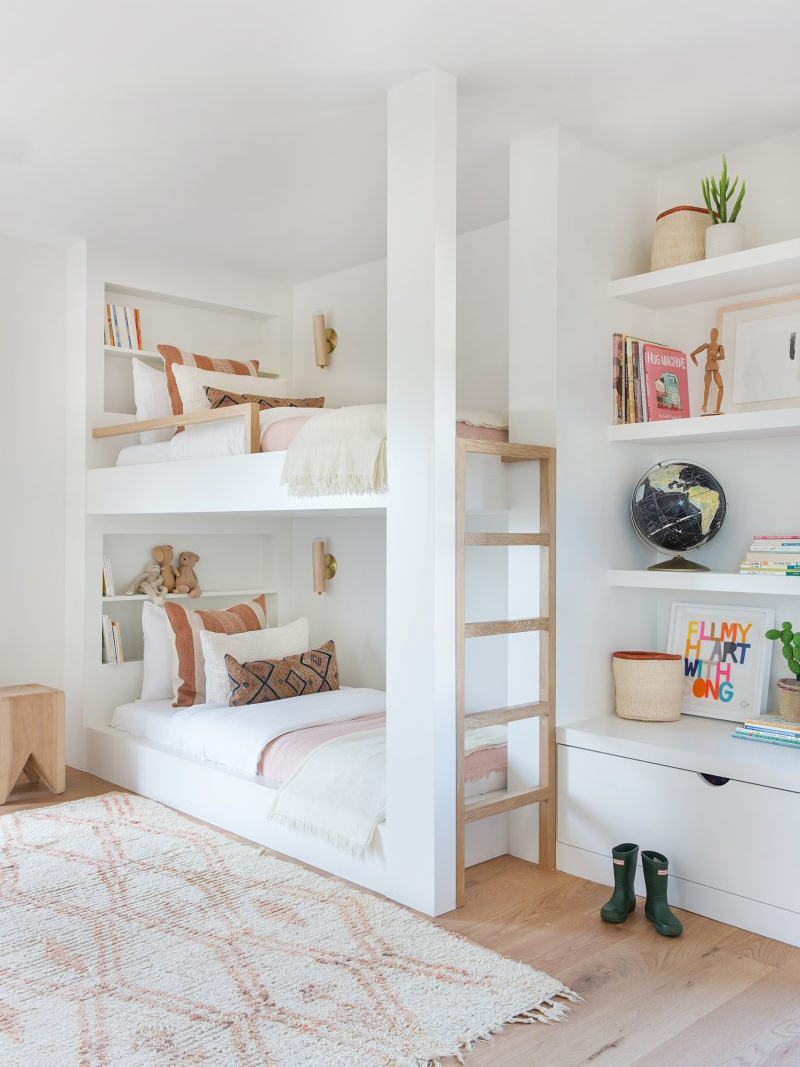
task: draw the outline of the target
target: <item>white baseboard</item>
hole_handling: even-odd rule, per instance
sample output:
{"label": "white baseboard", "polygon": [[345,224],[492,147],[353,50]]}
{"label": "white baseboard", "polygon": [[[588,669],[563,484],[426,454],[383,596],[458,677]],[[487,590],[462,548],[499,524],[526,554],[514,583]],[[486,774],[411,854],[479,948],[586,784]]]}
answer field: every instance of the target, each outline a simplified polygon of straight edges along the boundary
{"label": "white baseboard", "polygon": [[[795,946],[800,947],[800,913],[787,910],[670,875],[669,882],[669,901],[676,907]],[[609,886],[613,884],[611,857],[559,842],[557,846],[557,868],[567,873]],[[636,892],[640,895],[646,894],[641,868],[637,871]]]}

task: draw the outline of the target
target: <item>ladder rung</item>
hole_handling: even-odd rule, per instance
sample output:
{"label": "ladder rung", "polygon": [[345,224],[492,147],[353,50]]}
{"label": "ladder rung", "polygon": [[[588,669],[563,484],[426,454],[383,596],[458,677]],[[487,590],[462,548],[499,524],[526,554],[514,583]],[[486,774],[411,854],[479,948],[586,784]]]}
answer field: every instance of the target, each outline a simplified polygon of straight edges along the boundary
{"label": "ladder rung", "polygon": [[469,713],[464,716],[464,723],[465,729],[473,729],[488,726],[506,724],[512,722],[541,716],[547,714],[549,710],[548,702],[536,702],[497,708],[480,712]]}
{"label": "ladder rung", "polygon": [[466,803],[464,817],[466,823],[486,818],[490,816],[533,804],[551,798],[551,789],[546,787],[523,790],[498,790],[484,795]]}
{"label": "ladder rung", "polygon": [[546,533],[478,533],[465,533],[464,540],[464,545],[468,547],[475,546],[546,546],[550,544],[550,535]]}
{"label": "ladder rung", "polygon": [[549,627],[549,619],[545,617],[534,618],[466,623],[464,627],[464,634],[465,638],[511,634],[545,630]]}

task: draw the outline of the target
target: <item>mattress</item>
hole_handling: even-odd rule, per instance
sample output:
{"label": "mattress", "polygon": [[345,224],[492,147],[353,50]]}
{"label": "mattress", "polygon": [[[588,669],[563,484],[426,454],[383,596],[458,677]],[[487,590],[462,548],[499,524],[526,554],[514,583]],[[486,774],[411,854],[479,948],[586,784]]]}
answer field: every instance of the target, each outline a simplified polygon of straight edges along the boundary
{"label": "mattress", "polygon": [[[138,444],[121,448],[116,461],[116,466],[167,462],[174,460],[206,459],[242,454],[242,426],[240,420],[223,421],[188,427],[169,441],[146,445]],[[317,413],[299,414],[299,408],[278,408],[260,413],[261,452],[286,451],[303,425]],[[508,440],[508,430],[499,425],[503,418],[490,412],[461,412],[456,425],[456,435],[461,438],[504,442]],[[482,420],[495,419],[494,425]]]}
{"label": "mattress", "polygon": [[[293,773],[311,751],[330,740],[348,733],[378,728],[386,722],[384,715],[366,715],[340,722],[308,727],[285,733],[265,746],[259,762],[259,773],[270,784],[279,785]],[[182,729],[179,736],[186,737],[186,723],[195,723],[200,728],[204,711],[216,711],[226,706],[212,703],[196,705],[191,709],[174,709],[170,700],[139,700],[116,708],[112,717],[112,727],[126,733],[178,751],[183,750],[175,745],[176,733],[173,728],[177,718],[182,720]],[[497,746],[470,754],[465,760],[465,795],[468,799],[506,786],[506,746]]]}

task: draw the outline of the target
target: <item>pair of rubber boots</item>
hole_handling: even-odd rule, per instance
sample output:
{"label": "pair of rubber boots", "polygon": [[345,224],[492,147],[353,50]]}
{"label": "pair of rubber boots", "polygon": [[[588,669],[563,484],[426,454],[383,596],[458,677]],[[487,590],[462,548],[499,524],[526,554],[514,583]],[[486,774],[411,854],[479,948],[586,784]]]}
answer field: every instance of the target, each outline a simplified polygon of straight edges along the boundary
{"label": "pair of rubber boots", "polygon": [[[667,901],[668,859],[660,853],[650,850],[644,850],[641,854],[646,890],[645,917],[654,923],[657,933],[669,937],[679,936],[683,931],[683,926],[670,909]],[[612,850],[614,870],[614,891],[610,899],[602,908],[600,914],[604,921],[617,924],[624,922],[637,905],[634,887],[639,847],[632,843],[622,843]]]}

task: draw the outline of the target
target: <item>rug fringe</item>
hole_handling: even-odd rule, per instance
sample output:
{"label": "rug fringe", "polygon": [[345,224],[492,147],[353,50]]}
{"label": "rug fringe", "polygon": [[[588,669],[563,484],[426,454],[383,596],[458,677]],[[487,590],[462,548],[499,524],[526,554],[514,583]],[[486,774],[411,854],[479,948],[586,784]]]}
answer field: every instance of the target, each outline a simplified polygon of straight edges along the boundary
{"label": "rug fringe", "polygon": [[503,1033],[508,1024],[530,1024],[539,1023],[547,1025],[566,1020],[571,1009],[569,1005],[562,1002],[583,1003],[583,998],[566,987],[562,987],[549,997],[544,999],[532,1008],[514,1014],[501,1023],[488,1026],[482,1032],[465,1039],[459,1046],[438,1053],[436,1059],[417,1058],[413,1067],[442,1067],[442,1057],[454,1058],[460,1065],[465,1063],[464,1057],[481,1041],[494,1042],[494,1036]]}

